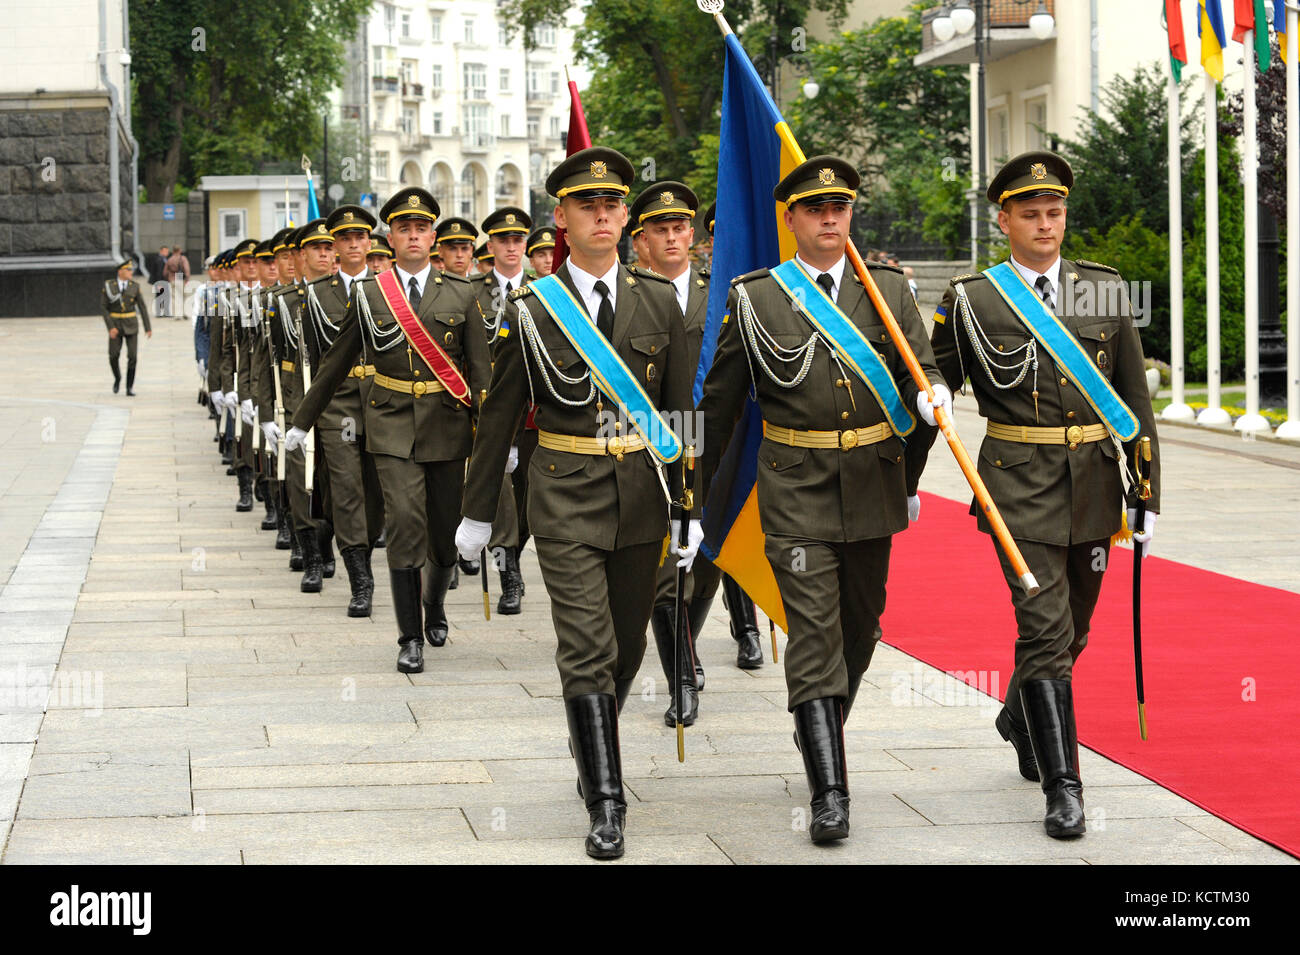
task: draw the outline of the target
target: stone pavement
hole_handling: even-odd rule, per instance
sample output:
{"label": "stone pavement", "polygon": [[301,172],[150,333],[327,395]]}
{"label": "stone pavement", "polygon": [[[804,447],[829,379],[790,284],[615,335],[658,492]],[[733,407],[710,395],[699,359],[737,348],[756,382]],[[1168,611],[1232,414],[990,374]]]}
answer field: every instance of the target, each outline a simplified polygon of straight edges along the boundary
{"label": "stone pavement", "polygon": [[[450,593],[451,638],[443,649],[426,648],[425,674],[395,673],[396,643],[383,555],[376,554],[378,588],[373,619],[348,620],[343,568],[320,595],[305,595],[255,512],[235,513],[235,485],[218,462],[210,423],[198,405],[189,323],[158,320],[152,341],[142,342],[138,398],[111,395],[98,318],[0,322],[0,842],[5,863],[584,862],[585,814],[575,791],[545,593],[532,551],[525,554],[525,614],[484,622],[473,581]],[[757,672],[738,671],[720,600],[699,645],[708,677],[701,722],[687,733],[688,761],[677,764],[652,648],[620,727],[629,808],[627,862],[1265,862],[1295,861],[1136,774],[1084,750],[1090,827],[1084,839],[1058,843],[1042,833],[1042,794],[1017,776],[1012,752],[992,728],[993,703],[933,670],[901,706],[893,676],[921,666],[894,648],[880,648],[847,732],[853,799],[853,837],[835,848],[813,848],[801,827],[808,800],[799,756],[791,744],[782,668],[770,662]],[[1170,429],[1163,431],[1166,484],[1156,552],[1263,583],[1299,591],[1300,449]],[[924,489],[964,500],[969,495],[948,452],[936,448]],[[973,449],[981,424],[963,409],[958,424]]]}

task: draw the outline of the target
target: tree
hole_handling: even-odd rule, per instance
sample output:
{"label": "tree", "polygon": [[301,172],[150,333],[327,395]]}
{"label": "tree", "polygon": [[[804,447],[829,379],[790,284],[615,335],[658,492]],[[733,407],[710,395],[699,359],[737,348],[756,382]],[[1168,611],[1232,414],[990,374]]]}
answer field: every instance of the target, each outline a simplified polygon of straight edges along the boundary
{"label": "tree", "polygon": [[144,185],[151,201],[169,201],[178,182],[193,184],[201,174],[252,172],[259,160],[296,156],[320,143],[320,119],[345,69],[343,41],[355,33],[360,17],[369,10],[370,0],[262,0],[253,16],[232,15],[230,5],[204,0],[129,0],[133,32],[134,110],[140,137]]}

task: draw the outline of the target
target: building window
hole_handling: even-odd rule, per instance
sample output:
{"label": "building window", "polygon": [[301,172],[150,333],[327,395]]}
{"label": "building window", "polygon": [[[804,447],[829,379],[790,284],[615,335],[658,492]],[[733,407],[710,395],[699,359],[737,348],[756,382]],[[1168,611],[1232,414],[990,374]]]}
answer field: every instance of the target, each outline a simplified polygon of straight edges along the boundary
{"label": "building window", "polygon": [[432,134],[437,136],[443,134],[443,114],[440,112],[434,112],[432,115]]}
{"label": "building window", "polygon": [[552,71],[551,76],[550,91],[552,95],[556,95],[559,93],[560,85],[560,75],[558,71]]}
{"label": "building window", "polygon": [[545,48],[554,48],[556,45],[556,31],[554,25],[548,24],[540,24],[533,29],[533,38],[535,46]]}
{"label": "building window", "polygon": [[475,44],[475,18],[471,16],[466,16],[463,22],[463,41],[467,44]]}
{"label": "building window", "polygon": [[406,38],[411,38],[411,13],[403,11],[401,15],[400,24],[401,22],[400,33],[401,37]]}
{"label": "building window", "polygon": [[442,27],[442,18],[441,14],[430,14],[430,40],[436,43],[441,42],[442,38],[441,25]]}
{"label": "building window", "polygon": [[561,131],[560,128],[560,120],[558,116],[552,116],[550,119],[550,135],[553,137],[559,137]]}
{"label": "building window", "polygon": [[463,114],[464,126],[463,131],[467,137],[473,137],[473,141],[482,141],[489,133],[489,108],[485,105],[465,105]]}
{"label": "building window", "polygon": [[389,157],[387,152],[375,152],[372,158],[372,173],[374,178],[384,180],[389,179]]}
{"label": "building window", "polygon": [[433,64],[431,76],[431,89],[435,91],[441,91],[443,84],[443,72],[441,64]]}
{"label": "building window", "polygon": [[1048,148],[1047,119],[1047,100],[1045,96],[1026,101],[1026,149],[1031,150],[1044,150]]}
{"label": "building window", "polygon": [[540,131],[539,119],[530,117],[527,121],[527,135],[529,139],[534,141],[539,137]]}
{"label": "building window", "polygon": [[510,116],[507,112],[500,115],[500,135],[503,137],[508,137],[511,135],[510,130]]}
{"label": "building window", "polygon": [[291,219],[287,220],[285,216],[285,203],[278,200],[275,204],[274,218],[276,230],[284,228],[292,223],[302,225],[306,220],[302,213],[301,202],[292,200],[289,205],[289,215]]}
{"label": "building window", "polygon": [[219,220],[221,224],[221,244],[230,246],[242,240],[246,235],[246,209],[224,209],[219,211]]}
{"label": "building window", "polygon": [[463,94],[465,98],[482,100],[487,98],[487,68],[484,64],[466,63],[463,70],[464,90]]}
{"label": "building window", "polygon": [[499,92],[509,92],[510,84],[510,71],[506,68],[501,68],[499,71]]}
{"label": "building window", "polygon": [[401,132],[408,134],[413,134],[417,131],[418,127],[416,112],[415,108],[411,107],[404,107],[402,111],[401,126]]}
{"label": "building window", "polygon": [[403,83],[413,83],[418,69],[418,65],[417,61],[407,59],[403,59],[401,65],[400,72],[400,76]]}
{"label": "building window", "polygon": [[498,25],[498,46],[507,47],[510,45],[510,39],[508,29],[503,25]]}
{"label": "building window", "polygon": [[396,8],[390,4],[384,4],[384,23],[390,43],[396,27]]}
{"label": "building window", "polygon": [[988,111],[988,145],[990,166],[995,167],[1006,161],[1010,156],[1010,147],[1009,110],[1004,106]]}
{"label": "building window", "polygon": [[473,220],[477,218],[474,213],[476,186],[476,179],[473,167],[468,165],[462,171],[460,194],[460,207],[459,214],[463,217]]}
{"label": "building window", "polygon": [[376,100],[374,108],[374,124],[376,128],[383,128],[385,121],[385,105],[383,100]]}

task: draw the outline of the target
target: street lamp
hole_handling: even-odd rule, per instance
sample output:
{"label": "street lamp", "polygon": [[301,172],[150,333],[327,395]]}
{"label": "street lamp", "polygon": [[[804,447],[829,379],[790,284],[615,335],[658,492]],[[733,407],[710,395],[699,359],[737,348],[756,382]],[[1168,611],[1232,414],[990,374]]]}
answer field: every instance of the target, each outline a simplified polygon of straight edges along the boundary
{"label": "street lamp", "polygon": [[819,85],[815,80],[809,79],[803,85],[802,90],[805,97],[809,100],[815,99],[819,93],[820,89]]}

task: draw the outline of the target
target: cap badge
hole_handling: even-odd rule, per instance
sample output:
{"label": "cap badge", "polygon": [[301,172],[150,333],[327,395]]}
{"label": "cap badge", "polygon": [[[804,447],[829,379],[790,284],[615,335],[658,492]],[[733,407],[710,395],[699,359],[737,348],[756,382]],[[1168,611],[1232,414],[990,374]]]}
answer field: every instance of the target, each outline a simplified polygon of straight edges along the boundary
{"label": "cap badge", "polygon": [[665,191],[660,194],[660,200],[663,205],[668,206],[672,205],[675,200],[674,194],[670,191]]}
{"label": "cap badge", "polygon": [[345,212],[344,221],[348,222],[352,222],[354,219],[354,213],[350,212]]}
{"label": "cap badge", "polygon": [[326,226],[323,223],[318,225],[318,229],[317,230],[318,234],[327,234]]}
{"label": "cap badge", "polygon": [[1040,181],[1045,179],[1047,175],[1046,167],[1044,163],[1033,163],[1030,168],[1030,174],[1033,179]]}
{"label": "cap badge", "polygon": [[549,232],[544,232],[542,237],[544,241],[549,241],[553,238]]}
{"label": "cap badge", "polygon": [[605,161],[593,161],[590,165],[590,175],[596,179],[603,179],[608,175],[607,164]]}
{"label": "cap badge", "polygon": [[821,185],[833,185],[835,180],[834,170],[826,166],[818,171],[818,180]]}
{"label": "cap badge", "polygon": [[408,204],[413,207],[417,206],[419,203],[419,198],[417,195],[413,194],[408,197]]}
{"label": "cap badge", "polygon": [[511,213],[507,213],[505,220],[506,224],[514,224],[516,220],[515,214]]}

